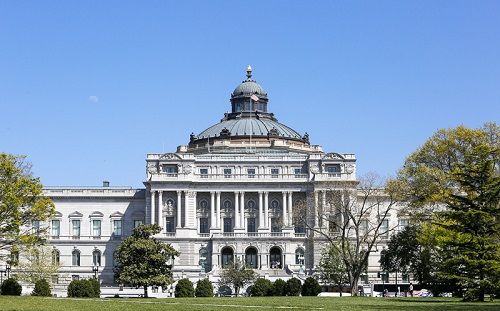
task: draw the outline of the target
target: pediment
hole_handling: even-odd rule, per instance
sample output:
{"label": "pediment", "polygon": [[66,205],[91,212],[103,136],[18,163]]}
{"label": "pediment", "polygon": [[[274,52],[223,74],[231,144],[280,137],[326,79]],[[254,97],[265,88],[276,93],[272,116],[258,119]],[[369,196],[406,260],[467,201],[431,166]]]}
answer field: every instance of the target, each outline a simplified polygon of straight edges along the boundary
{"label": "pediment", "polygon": [[90,216],[91,217],[102,217],[105,215],[101,212],[99,211],[95,211],[91,213]]}
{"label": "pediment", "polygon": [[77,211],[76,211],[72,213],[67,216],[71,218],[74,217],[72,218],[82,217],[83,215],[83,214]]}
{"label": "pediment", "polygon": [[118,211],[117,211],[113,213],[109,216],[115,218],[119,218],[123,217],[124,214]]}

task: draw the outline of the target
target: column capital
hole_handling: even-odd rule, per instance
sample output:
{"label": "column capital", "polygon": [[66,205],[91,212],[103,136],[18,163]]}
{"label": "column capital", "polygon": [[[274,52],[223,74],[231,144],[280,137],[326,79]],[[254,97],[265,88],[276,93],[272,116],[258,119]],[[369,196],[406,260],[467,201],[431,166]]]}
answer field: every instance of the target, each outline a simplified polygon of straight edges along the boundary
{"label": "column capital", "polygon": [[258,194],[261,195],[265,192],[263,191],[258,191]]}
{"label": "column capital", "polygon": [[214,191],[210,191],[211,196],[212,195],[215,195],[216,192]]}
{"label": "column capital", "polygon": [[181,195],[183,191],[181,190],[177,190],[177,194],[180,195]]}

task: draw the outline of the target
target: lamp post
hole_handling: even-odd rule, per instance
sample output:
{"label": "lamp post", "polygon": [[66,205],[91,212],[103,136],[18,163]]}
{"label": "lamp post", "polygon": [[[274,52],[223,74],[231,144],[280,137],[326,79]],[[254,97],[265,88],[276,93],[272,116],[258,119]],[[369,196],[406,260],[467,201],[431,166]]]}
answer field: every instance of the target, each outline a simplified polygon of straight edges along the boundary
{"label": "lamp post", "polygon": [[10,277],[11,265],[7,263],[6,266],[7,279],[11,278]]}
{"label": "lamp post", "polygon": [[92,270],[94,274],[94,279],[97,279],[98,277],[98,267],[97,265],[93,265]]}
{"label": "lamp post", "polygon": [[382,280],[382,297],[385,297],[385,276],[389,274],[388,273],[387,271],[380,271],[378,274],[379,278],[383,279]]}

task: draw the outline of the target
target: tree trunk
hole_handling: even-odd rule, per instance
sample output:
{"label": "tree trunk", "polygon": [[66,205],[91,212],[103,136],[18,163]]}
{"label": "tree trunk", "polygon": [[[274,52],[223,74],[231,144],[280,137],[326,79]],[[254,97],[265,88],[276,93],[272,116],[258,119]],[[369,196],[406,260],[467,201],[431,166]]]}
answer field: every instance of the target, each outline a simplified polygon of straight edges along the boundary
{"label": "tree trunk", "polygon": [[354,276],[351,285],[351,296],[353,296],[357,295],[358,291],[358,286],[359,276]]}
{"label": "tree trunk", "polygon": [[235,297],[238,297],[239,291],[239,287],[236,287],[235,285]]}
{"label": "tree trunk", "polygon": [[144,287],[144,298],[148,298],[148,289],[147,291],[148,286],[146,284]]}
{"label": "tree trunk", "polygon": [[343,289],[343,287],[341,283],[338,284],[338,285],[340,292],[340,297],[342,297]]}

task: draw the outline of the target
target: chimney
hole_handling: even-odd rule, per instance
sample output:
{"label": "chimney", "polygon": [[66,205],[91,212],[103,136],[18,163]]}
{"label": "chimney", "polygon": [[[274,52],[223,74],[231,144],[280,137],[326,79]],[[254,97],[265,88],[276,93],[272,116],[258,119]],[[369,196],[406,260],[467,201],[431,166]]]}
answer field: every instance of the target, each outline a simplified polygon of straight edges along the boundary
{"label": "chimney", "polygon": [[103,187],[109,187],[110,186],[110,182],[108,181],[103,181]]}

